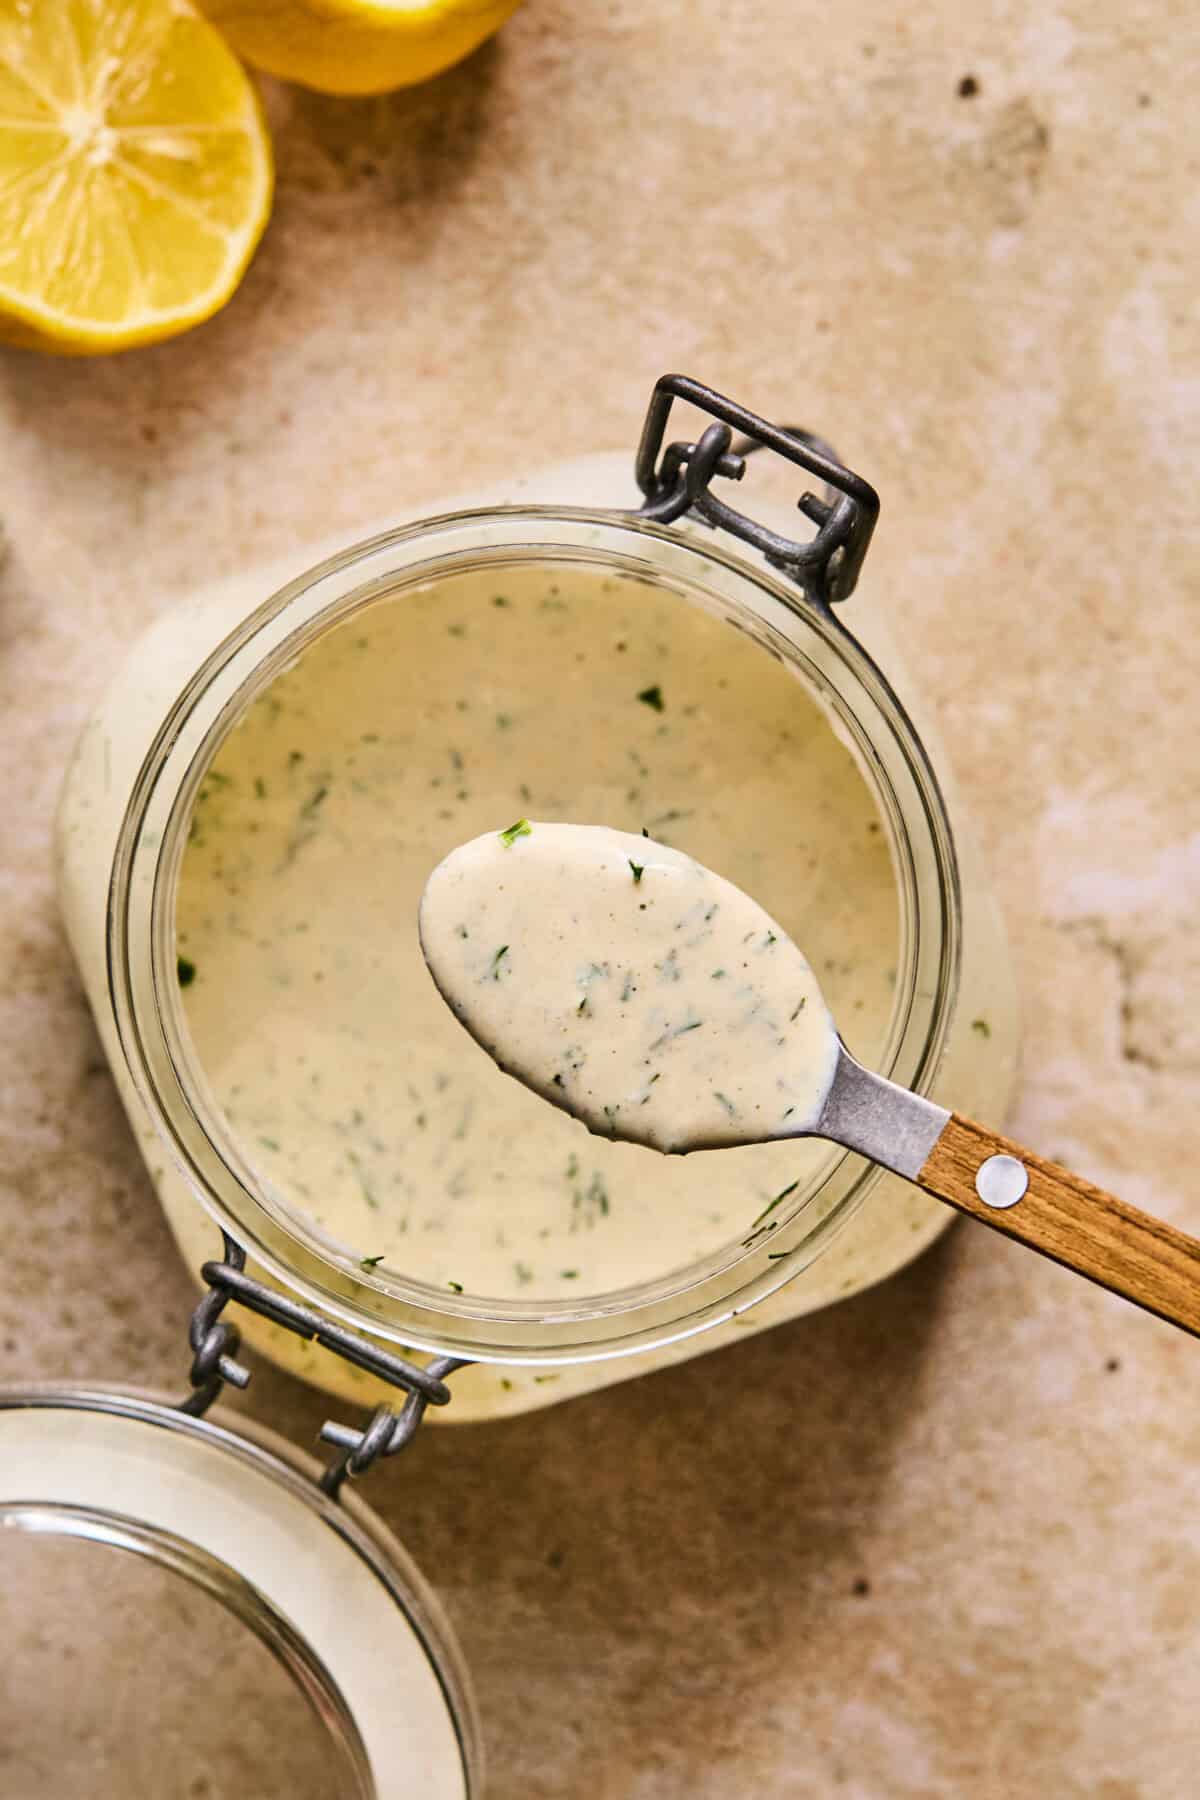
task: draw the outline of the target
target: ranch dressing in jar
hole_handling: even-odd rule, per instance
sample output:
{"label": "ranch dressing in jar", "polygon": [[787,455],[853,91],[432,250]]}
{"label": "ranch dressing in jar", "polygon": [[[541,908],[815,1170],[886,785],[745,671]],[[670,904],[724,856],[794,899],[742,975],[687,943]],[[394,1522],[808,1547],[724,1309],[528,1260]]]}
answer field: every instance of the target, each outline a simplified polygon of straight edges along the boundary
{"label": "ranch dressing in jar", "polygon": [[[306,574],[251,571],[168,612],[135,650],[83,737],[63,793],[58,844],[63,909],[108,1056],[175,1235],[191,1267],[219,1252],[218,1219],[273,1281],[379,1342],[475,1358],[456,1378],[448,1419],[496,1416],[628,1377],[838,1299],[896,1270],[945,1228],[951,1215],[933,1200],[832,1146],[807,1139],[667,1160],[638,1145],[602,1142],[505,1078],[448,1014],[421,963],[416,908],[428,872],[456,844],[507,819],[592,820],[655,839],[729,875],[801,942],[855,1055],[897,1080],[970,1113],[1002,1117],[1014,1072],[1015,1010],[1004,942],[927,718],[865,593],[837,618],[724,534],[597,509],[633,504],[626,457],[567,464],[335,555]],[[306,1377],[364,1402],[384,1394],[372,1377],[265,1320],[239,1318],[246,1339]]]}
{"label": "ranch dressing in jar", "polygon": [[267,689],[226,740],[199,787],[178,883],[177,946],[187,1029],[213,1095],[257,1174],[373,1267],[396,1268],[441,1290],[503,1300],[603,1293],[667,1275],[746,1236],[775,1195],[830,1162],[829,1146],[801,1141],[732,1152],[719,1163],[665,1161],[643,1147],[599,1141],[504,1078],[448,1015],[425,970],[415,922],[428,872],[457,842],[516,809],[561,819],[595,815],[731,871],[807,944],[831,996],[869,1058],[882,1055],[893,1008],[899,925],[895,877],[877,811],[853,758],[791,672],[743,634],[652,586],[555,566],[446,579],[401,601],[383,601],[315,644]]}

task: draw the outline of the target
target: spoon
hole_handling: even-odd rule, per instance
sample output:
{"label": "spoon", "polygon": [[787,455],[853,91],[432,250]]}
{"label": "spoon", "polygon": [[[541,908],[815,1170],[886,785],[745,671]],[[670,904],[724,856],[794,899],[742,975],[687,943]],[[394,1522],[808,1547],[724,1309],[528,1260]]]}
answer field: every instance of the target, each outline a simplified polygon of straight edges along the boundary
{"label": "spoon", "polygon": [[432,978],[458,1019],[503,1070],[598,1133],[678,1154],[810,1135],[828,1139],[900,1175],[939,1199],[1194,1334],[1200,1335],[1200,1243],[1029,1150],[863,1067],[843,1044],[810,965],[782,928],[750,897],[679,850],[606,827],[520,822],[457,847],[431,873],[419,906],[419,937]]}

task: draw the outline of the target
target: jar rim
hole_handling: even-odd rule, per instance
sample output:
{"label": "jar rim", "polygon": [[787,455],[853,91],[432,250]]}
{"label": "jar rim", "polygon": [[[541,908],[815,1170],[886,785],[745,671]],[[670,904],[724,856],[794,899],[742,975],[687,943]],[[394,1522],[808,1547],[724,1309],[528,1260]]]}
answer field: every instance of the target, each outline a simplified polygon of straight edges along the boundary
{"label": "jar rim", "polygon": [[[364,1268],[316,1226],[273,1206],[212,1116],[181,1025],[174,943],[174,899],[191,803],[218,746],[259,693],[319,637],[371,602],[478,566],[576,564],[650,581],[734,618],[796,673],[839,722],[889,832],[903,918],[898,998],[884,1071],[926,1092],[940,1061],[956,998],[961,947],[961,899],[952,831],[940,788],[915,728],[877,663],[834,616],[768,570],[694,531],[588,509],[523,505],[441,514],[347,547],[270,596],[211,652],[169,708],[140,769],[121,823],[109,887],[107,926],[109,984],[118,1035],[138,1093],[200,1203],[274,1278],[335,1317],[376,1337],[418,1349],[502,1363],[563,1363],[606,1359],[672,1343],[722,1323],[775,1291],[816,1257],[867,1196],[880,1172],[845,1152],[832,1155],[818,1193],[780,1221],[774,1235],[633,1288],[577,1304],[447,1296],[391,1271]],[[908,836],[911,820],[926,834],[925,859],[915,858]],[[915,1020],[916,1001],[928,1002],[928,1021]],[[933,870],[920,893],[917,862]],[[847,683],[856,691],[857,712],[841,692]]]}

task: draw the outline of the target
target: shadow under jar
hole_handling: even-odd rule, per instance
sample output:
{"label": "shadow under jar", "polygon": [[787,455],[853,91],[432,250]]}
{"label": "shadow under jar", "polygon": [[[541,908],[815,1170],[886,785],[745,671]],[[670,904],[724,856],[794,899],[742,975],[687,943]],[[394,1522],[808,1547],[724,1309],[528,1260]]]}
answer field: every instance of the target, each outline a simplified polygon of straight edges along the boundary
{"label": "shadow under jar", "polygon": [[[59,879],[70,935],[120,1090],[181,1251],[193,1269],[220,1251],[219,1220],[266,1277],[380,1342],[474,1359],[455,1379],[449,1420],[513,1413],[661,1366],[863,1290],[907,1262],[950,1223],[948,1209],[851,1154],[802,1139],[678,1159],[596,1138],[501,1074],[447,1012],[420,962],[415,909],[426,874],[455,843],[524,815],[649,830],[750,891],[804,948],[856,1056],[944,1105],[999,1119],[1012,1085],[1017,1026],[1007,949],[939,753],[868,600],[853,600],[854,635],[756,556],[689,524],[666,527],[597,509],[630,505],[626,459],[604,455],[561,467],[341,552],[272,594],[278,572],[251,574],[195,597],[143,638],[82,739],[62,797]],[[363,1403],[386,1396],[373,1377],[267,1321],[245,1316],[244,1337],[301,1376]]]}

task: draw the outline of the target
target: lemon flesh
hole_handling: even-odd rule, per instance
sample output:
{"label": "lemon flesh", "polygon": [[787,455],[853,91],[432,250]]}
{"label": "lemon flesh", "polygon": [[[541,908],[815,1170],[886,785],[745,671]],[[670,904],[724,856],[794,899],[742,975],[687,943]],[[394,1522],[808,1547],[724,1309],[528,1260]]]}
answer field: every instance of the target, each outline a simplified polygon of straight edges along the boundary
{"label": "lemon flesh", "polygon": [[272,165],[268,136],[252,83],[215,29],[183,0],[0,0],[0,339],[32,347],[79,355],[127,348],[175,334],[215,313],[233,293],[267,222],[271,203]]}
{"label": "lemon flesh", "polygon": [[202,9],[244,59],[264,71],[324,93],[347,95],[378,93],[426,80],[465,57],[498,29],[516,9],[518,0],[347,0],[200,0]]}

